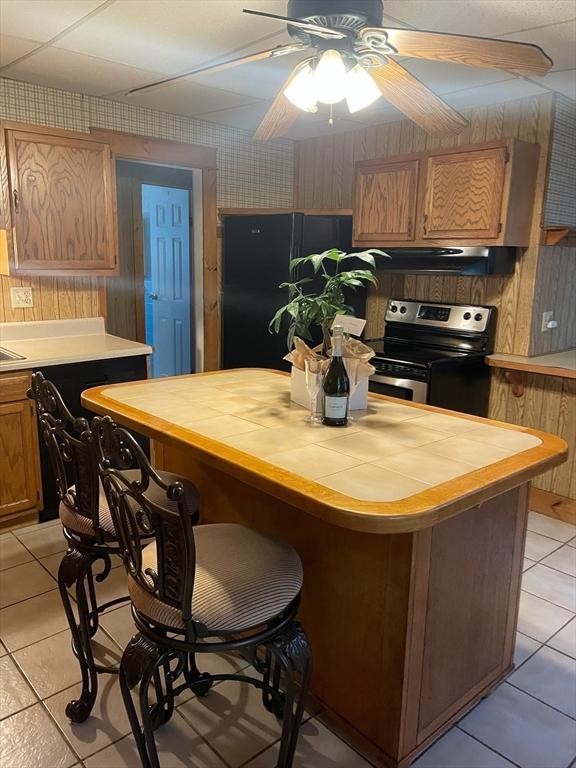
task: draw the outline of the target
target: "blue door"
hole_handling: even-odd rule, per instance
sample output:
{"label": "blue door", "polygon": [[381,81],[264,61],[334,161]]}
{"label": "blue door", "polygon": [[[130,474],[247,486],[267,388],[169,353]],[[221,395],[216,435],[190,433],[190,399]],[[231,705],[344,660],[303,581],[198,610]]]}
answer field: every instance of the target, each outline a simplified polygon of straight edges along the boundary
{"label": "blue door", "polygon": [[190,212],[188,190],[142,184],[142,205],[144,232],[144,257],[146,341],[154,347],[151,362],[153,378],[191,373],[191,317]]}

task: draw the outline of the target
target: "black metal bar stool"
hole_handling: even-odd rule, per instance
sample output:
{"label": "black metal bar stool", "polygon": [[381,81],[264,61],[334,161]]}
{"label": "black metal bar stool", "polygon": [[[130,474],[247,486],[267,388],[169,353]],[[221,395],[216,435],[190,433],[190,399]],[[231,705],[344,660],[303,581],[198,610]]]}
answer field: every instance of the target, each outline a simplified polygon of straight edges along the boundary
{"label": "black metal bar stool", "polygon": [[[176,695],[187,689],[205,697],[216,680],[234,680],[250,683],[261,690],[264,706],[284,721],[277,768],[291,768],[310,677],[311,655],[307,638],[296,618],[302,584],[302,566],[298,554],[287,544],[237,524],[196,525],[197,513],[189,507],[183,479],[167,482],[153,470],[135,439],[108,417],[96,418],[92,421],[92,440],[98,456],[100,475],[123,552],[133,616],[138,630],[124,651],[120,667],[120,685],[143,768],[160,768],[153,731],[172,717]],[[242,674],[201,674],[195,661],[200,654],[246,650],[255,658],[261,678]],[[135,459],[142,479],[134,482],[121,467],[132,466]],[[139,717],[130,691],[138,687]],[[148,544],[144,537],[152,530],[156,532],[154,541]]]}
{"label": "black metal bar stool", "polygon": [[[82,677],[82,691],[80,697],[69,702],[65,714],[74,722],[82,722],[89,716],[97,695],[99,673],[118,673],[118,667],[106,667],[95,663],[90,640],[98,630],[100,616],[106,609],[129,600],[128,595],[99,605],[94,582],[103,582],[111,571],[111,555],[123,553],[117,538],[112,516],[99,480],[96,458],[92,449],[88,421],[83,418],[74,418],[64,403],[57,389],[41,372],[33,373],[28,396],[36,402],[41,437],[47,446],[60,500],[59,514],[68,548],[59,566],[58,577],[59,590],[71,632],[73,649],[79,663]],[[198,506],[198,495],[192,483],[186,483],[187,504],[194,512]],[[78,618],[76,619],[71,598],[68,590],[74,586]],[[126,473],[133,479],[139,479],[139,470]],[[164,472],[164,481],[171,482],[172,475]],[[101,563],[101,570],[94,575],[94,565]]]}

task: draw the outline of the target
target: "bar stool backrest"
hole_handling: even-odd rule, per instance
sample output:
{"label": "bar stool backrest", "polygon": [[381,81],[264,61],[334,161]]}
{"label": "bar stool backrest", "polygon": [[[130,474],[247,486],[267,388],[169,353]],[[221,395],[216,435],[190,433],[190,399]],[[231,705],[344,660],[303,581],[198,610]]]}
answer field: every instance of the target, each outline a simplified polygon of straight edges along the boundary
{"label": "bar stool backrest", "polygon": [[[197,520],[197,512],[188,508],[183,483],[178,479],[166,484],[153,468],[139,445],[130,433],[115,424],[110,417],[96,417],[92,422],[91,433],[100,477],[114,521],[127,570],[138,585],[165,604],[179,609],[188,639],[192,640],[202,632],[202,626],[192,620],[192,605],[196,558],[193,527]],[[142,548],[149,544],[153,533],[157,558],[157,571],[143,564]],[[125,470],[137,466],[139,479],[127,476]]]}
{"label": "bar stool backrest", "polygon": [[54,384],[45,378],[41,372],[34,372],[31,378],[31,386],[26,395],[35,401],[38,417],[41,437],[47,447],[60,501],[73,513],[90,518],[96,537],[102,540],[103,534],[99,519],[99,485],[97,467],[94,455],[89,444],[83,435],[90,428],[86,418],[76,418],[71,414]]}

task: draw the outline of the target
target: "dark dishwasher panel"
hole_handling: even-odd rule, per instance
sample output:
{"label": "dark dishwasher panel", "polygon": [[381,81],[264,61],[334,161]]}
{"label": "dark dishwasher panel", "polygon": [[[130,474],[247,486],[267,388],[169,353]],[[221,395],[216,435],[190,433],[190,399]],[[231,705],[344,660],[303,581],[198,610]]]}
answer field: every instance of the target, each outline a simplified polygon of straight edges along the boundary
{"label": "dark dishwasher panel", "polygon": [[[52,381],[58,389],[65,403],[74,416],[83,416],[90,421],[96,414],[83,408],[80,403],[80,398],[83,391],[92,387],[143,379],[147,378],[146,356],[133,356],[51,366],[44,366],[40,369],[46,378]],[[43,509],[39,516],[40,522],[57,518],[59,503],[47,449],[40,438],[40,449],[43,495]],[[143,436],[135,434],[138,441],[149,456],[149,440]]]}

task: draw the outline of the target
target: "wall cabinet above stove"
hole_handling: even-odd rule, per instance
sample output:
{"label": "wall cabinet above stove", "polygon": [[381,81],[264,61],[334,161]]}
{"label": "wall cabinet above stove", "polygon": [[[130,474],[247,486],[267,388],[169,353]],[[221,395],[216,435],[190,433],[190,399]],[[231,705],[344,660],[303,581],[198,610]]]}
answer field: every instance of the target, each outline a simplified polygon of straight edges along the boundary
{"label": "wall cabinet above stove", "polygon": [[92,139],[85,134],[24,124],[2,123],[0,158],[2,170],[2,208],[5,220],[2,225],[8,232],[8,260],[0,266],[0,272],[7,274],[70,275],[91,274],[109,275],[117,273],[117,239],[114,162],[109,145]]}
{"label": "wall cabinet above stove", "polygon": [[464,146],[453,149],[441,149],[404,156],[357,162],[355,168],[355,188],[353,214],[355,246],[505,245],[525,247],[529,241],[539,150],[539,145],[515,140],[503,141]]}

